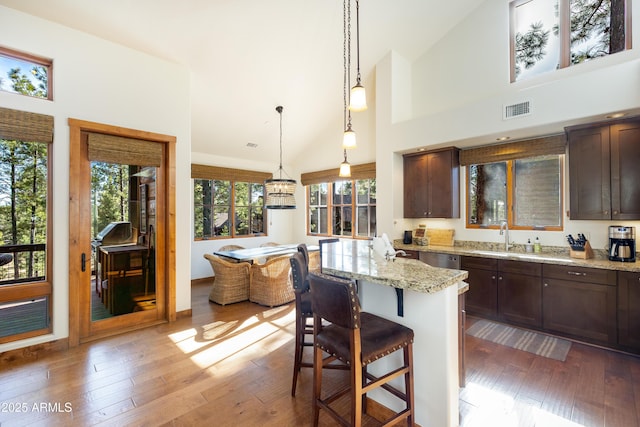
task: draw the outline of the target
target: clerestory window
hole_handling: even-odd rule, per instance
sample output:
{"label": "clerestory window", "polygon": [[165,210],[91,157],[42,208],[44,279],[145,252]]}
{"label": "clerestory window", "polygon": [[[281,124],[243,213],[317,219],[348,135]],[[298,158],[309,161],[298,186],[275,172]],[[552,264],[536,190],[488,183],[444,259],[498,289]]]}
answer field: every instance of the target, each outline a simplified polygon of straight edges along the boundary
{"label": "clerestory window", "polygon": [[512,0],[510,4],[511,30],[510,44],[511,56],[511,82],[517,81],[560,68],[564,68],[631,48],[631,26],[629,8],[630,0]]}
{"label": "clerestory window", "polygon": [[52,90],[52,71],[53,65],[51,60],[44,58],[6,48],[0,47],[0,90],[23,95],[51,100],[53,99]]}

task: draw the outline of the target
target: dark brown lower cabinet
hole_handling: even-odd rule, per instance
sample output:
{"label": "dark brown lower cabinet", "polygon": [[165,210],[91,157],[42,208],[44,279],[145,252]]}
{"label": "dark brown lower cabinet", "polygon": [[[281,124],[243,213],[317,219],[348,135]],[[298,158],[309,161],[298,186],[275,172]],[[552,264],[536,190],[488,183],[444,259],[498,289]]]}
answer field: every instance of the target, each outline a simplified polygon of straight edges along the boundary
{"label": "dark brown lower cabinet", "polygon": [[465,307],[468,314],[474,315],[489,319],[497,319],[498,315],[497,280],[497,259],[463,256],[461,262],[461,269],[468,272],[468,277],[469,289],[466,295]]}
{"label": "dark brown lower cabinet", "polygon": [[628,350],[636,352],[640,351],[640,273],[624,272],[618,272],[618,344]]}
{"label": "dark brown lower cabinet", "polygon": [[542,327],[542,301],[541,264],[509,260],[498,260],[498,318],[505,322],[523,326],[538,328]]}
{"label": "dark brown lower cabinet", "polygon": [[604,270],[580,267],[572,267],[556,265],[543,265],[543,329],[592,343],[615,347],[617,343],[616,310],[616,272],[611,270]]}

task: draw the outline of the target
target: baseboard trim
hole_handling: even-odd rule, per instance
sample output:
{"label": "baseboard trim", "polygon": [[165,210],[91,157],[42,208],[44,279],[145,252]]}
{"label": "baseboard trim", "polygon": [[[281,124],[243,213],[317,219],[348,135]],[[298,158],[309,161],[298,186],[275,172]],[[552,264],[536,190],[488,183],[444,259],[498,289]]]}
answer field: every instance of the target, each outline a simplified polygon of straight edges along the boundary
{"label": "baseboard trim", "polygon": [[184,310],[177,312],[176,313],[176,320],[183,318],[193,317],[192,316],[192,309],[186,309],[188,310]]}
{"label": "baseboard trim", "polygon": [[191,280],[191,286],[198,285],[205,285],[212,284],[214,280],[214,276],[211,276],[209,277],[194,279]]}
{"label": "baseboard trim", "polygon": [[13,350],[10,350],[0,353],[0,365],[11,363],[23,363],[35,361],[44,356],[61,351],[65,351],[69,349],[69,342],[68,338],[61,339],[33,345]]}

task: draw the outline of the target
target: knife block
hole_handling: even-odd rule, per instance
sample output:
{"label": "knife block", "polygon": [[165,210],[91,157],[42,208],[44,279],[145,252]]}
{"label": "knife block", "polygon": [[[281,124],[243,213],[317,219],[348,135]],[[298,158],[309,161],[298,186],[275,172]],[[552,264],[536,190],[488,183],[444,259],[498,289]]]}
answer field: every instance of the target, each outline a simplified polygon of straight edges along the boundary
{"label": "knife block", "polygon": [[594,254],[589,242],[590,241],[587,241],[584,246],[584,251],[576,251],[570,248],[570,257],[572,258],[583,259],[590,259],[594,257]]}

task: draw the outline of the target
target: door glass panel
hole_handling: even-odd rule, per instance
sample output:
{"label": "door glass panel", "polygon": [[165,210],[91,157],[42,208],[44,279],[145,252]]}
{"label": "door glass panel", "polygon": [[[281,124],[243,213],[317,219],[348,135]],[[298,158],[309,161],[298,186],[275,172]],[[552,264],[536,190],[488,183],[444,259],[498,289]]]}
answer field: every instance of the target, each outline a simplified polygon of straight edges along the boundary
{"label": "door glass panel", "polygon": [[101,162],[91,162],[91,218],[92,252],[91,311],[92,322],[124,314],[156,309],[155,286],[155,194],[156,168]]}

